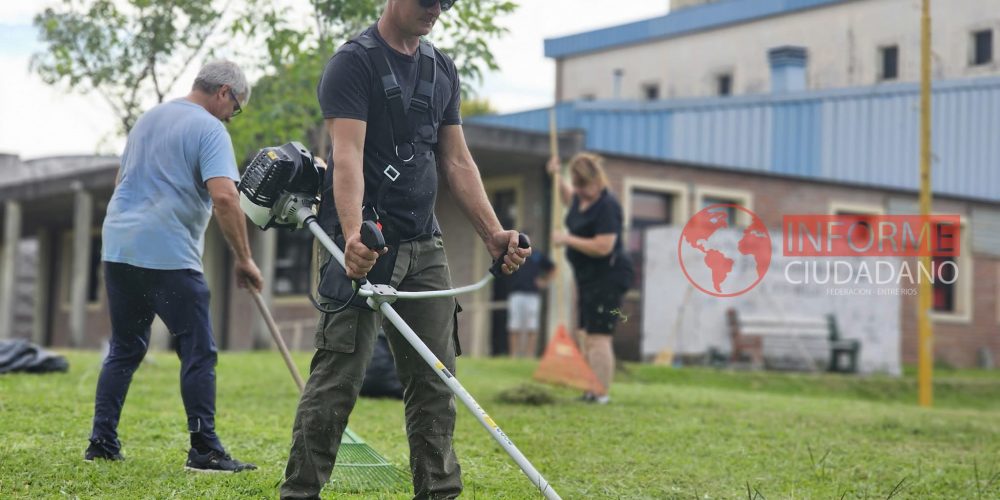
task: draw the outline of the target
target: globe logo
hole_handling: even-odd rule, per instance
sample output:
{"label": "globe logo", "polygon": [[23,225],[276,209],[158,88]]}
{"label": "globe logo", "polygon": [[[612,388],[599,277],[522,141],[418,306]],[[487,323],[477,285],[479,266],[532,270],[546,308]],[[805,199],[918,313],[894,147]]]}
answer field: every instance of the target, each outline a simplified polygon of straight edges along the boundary
{"label": "globe logo", "polygon": [[[684,275],[693,286],[704,293],[718,297],[734,297],[746,293],[759,284],[769,269],[772,253],[772,241],[764,223],[755,213],[741,206],[730,204],[717,204],[705,208],[693,216],[683,228],[678,244],[678,259]],[[746,228],[737,226],[735,219],[738,213],[749,215],[750,223]]]}

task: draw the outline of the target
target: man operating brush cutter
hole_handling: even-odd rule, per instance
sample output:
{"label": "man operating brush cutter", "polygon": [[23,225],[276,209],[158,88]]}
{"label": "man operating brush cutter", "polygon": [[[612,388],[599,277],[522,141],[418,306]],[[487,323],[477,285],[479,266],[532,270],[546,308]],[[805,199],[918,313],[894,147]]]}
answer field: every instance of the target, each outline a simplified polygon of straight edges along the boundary
{"label": "man operating brush cutter", "polygon": [[[308,225],[335,257],[341,252],[329,238],[337,239],[344,258],[327,259],[320,285],[322,315],[309,379],[300,400],[293,429],[291,452],[280,491],[282,498],[316,498],[330,477],[349,415],[355,404],[376,338],[377,310],[391,320],[387,333],[404,390],[406,423],[415,498],[455,498],[463,491],[458,462],[452,444],[455,416],[454,390],[474,412],[482,411],[453,378],[458,347],[456,315],[460,307],[450,291],[417,301],[402,301],[394,308],[388,304],[406,293],[450,289],[450,275],[440,228],[433,212],[439,172],[443,175],[459,205],[506,274],[517,270],[531,250],[519,247],[518,233],[503,229],[486,196],[478,170],[467,147],[461,126],[459,76],[451,59],[420,38],[430,32],[442,11],[451,7],[453,0],[387,0],[380,20],[340,48],[329,61],[318,86],[318,97],[333,147],[331,160],[322,182],[323,191],[332,190],[332,196],[324,196],[317,223]],[[378,285],[378,294],[352,286],[352,280],[365,276]],[[368,221],[369,235],[384,235],[385,242],[362,242],[363,221]],[[483,413],[480,418],[501,442],[510,442]],[[307,222],[305,211],[296,210],[295,220]],[[545,484],[539,475],[535,484]]]}
{"label": "man operating brush cutter", "polygon": [[[420,319],[419,306],[441,299],[454,300],[455,295],[480,290],[495,277],[516,267],[511,256],[524,254],[530,246],[526,236],[517,234],[517,246],[501,251],[486,277],[473,285],[452,289],[431,289],[406,285],[420,280],[408,271],[432,274],[431,267],[443,267],[431,257],[415,253],[413,246],[399,243],[405,250],[397,252],[392,281],[395,285],[369,283],[365,277],[353,280],[344,279],[350,292],[334,309],[335,301],[316,305],[326,312],[320,322],[336,321],[339,315],[352,311],[371,317],[377,311],[390,321],[389,337],[396,354],[397,366],[403,374],[408,436],[411,444],[411,462],[417,498],[455,498],[461,490],[441,494],[427,493],[443,484],[447,477],[426,475],[427,465],[417,453],[430,449],[438,435],[425,433],[436,429],[442,419],[448,418],[448,430],[454,430],[454,393],[512,458],[531,481],[550,500],[561,498],[456,379],[452,372],[423,340],[439,341],[440,329],[431,324],[418,335],[394,308],[394,303],[409,316]],[[317,497],[332,469],[338,448],[325,449],[334,432],[338,444],[359,390],[361,378],[376,332],[362,330],[359,314],[350,334],[359,347],[352,353],[326,353],[327,348],[318,348],[296,418],[292,455],[281,494],[286,498]],[[251,220],[261,228],[306,226],[332,256],[325,265],[324,281],[344,276],[345,254],[320,225],[313,211],[322,176],[312,155],[297,142],[261,150],[247,167],[240,184],[241,204]],[[322,481],[310,492],[296,496],[288,494],[289,480],[295,475],[296,452],[318,461],[314,472]],[[360,224],[357,240],[365,250],[386,249],[384,236],[374,221],[366,220]],[[439,406],[424,403],[420,393],[437,387],[436,381],[442,383],[446,392],[436,396],[448,404],[444,412],[433,413]],[[455,339],[453,322],[443,336]],[[363,300],[368,309],[354,308],[355,299]],[[447,456],[430,457],[432,468]],[[328,355],[337,359],[336,363],[322,364]],[[324,413],[303,410],[318,406]],[[294,446],[308,446],[308,451],[298,450]]]}

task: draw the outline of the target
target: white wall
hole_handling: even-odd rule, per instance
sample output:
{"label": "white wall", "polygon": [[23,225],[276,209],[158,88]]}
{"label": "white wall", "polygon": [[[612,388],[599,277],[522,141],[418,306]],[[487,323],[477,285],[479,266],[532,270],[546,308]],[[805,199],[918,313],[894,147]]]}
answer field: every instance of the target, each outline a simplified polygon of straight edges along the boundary
{"label": "white wall", "polygon": [[[681,227],[663,227],[647,230],[646,237],[643,301],[642,357],[651,357],[666,349],[676,354],[700,354],[712,347],[726,353],[732,352],[725,311],[733,307],[741,314],[779,318],[821,318],[832,312],[836,317],[842,338],[861,340],[860,370],[865,373],[879,372],[897,374],[901,373],[901,300],[899,296],[878,296],[875,290],[872,296],[848,295],[831,295],[827,289],[842,288],[834,285],[794,284],[785,278],[784,269],[789,259],[783,258],[778,248],[774,248],[770,270],[756,287],[741,296],[723,298],[712,296],[697,290],[689,284],[679,265],[678,255]],[[754,272],[743,262],[737,262],[730,277],[733,281],[750,283],[740,273]],[[716,232],[722,237],[739,238],[741,230],[724,229]],[[790,275],[795,282],[803,280],[794,266]],[[776,246],[781,240],[780,234],[772,233],[772,241]],[[874,269],[873,259],[868,259],[870,268]],[[866,259],[851,259],[856,264]],[[891,284],[880,288],[896,288]]]}
{"label": "white wall", "polygon": [[[920,5],[919,0],[858,0],[679,37],[572,57],[559,61],[560,87],[557,91],[560,100],[573,100],[589,94],[599,99],[612,97],[613,70],[624,68],[621,99],[639,99],[644,85],[658,82],[661,98],[710,96],[716,93],[715,76],[723,72],[733,72],[733,94],[770,92],[770,70],[767,54],[769,48],[786,45],[804,46],[809,50],[808,87],[814,89],[870,85],[877,83],[879,69],[878,46],[897,44],[900,48],[899,81],[919,81]],[[951,79],[1000,73],[1000,0],[947,0],[933,2],[933,50],[935,61],[935,77]],[[994,28],[994,63],[980,67],[969,67],[971,31]]]}

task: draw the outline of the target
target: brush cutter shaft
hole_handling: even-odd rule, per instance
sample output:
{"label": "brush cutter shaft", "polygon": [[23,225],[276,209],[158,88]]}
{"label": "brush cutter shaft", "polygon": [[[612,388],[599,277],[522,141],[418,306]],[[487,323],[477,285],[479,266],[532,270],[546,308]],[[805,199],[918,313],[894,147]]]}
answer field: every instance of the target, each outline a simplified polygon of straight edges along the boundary
{"label": "brush cutter shaft", "polygon": [[[420,339],[389,303],[382,302],[378,310],[389,320],[429,365],[433,367],[438,376],[465,405],[475,417],[508,454],[512,457],[524,473],[546,498],[550,500],[559,500],[560,496],[533,466],[495,422],[473,398],[454,376]],[[369,305],[374,305],[374,299],[369,298]]]}
{"label": "brush cutter shaft", "polygon": [[[392,307],[388,301],[381,301],[374,297],[369,284],[365,284],[358,294],[368,297],[367,303],[388,319],[467,408],[517,464],[528,478],[548,500],[561,500],[560,496],[533,466],[495,422],[479,405],[443,364],[420,339]],[[308,210],[300,210],[297,215],[323,245],[345,269],[344,254],[325,233],[312,215]],[[456,289],[428,292],[411,292],[406,296],[407,292],[396,292],[397,298],[420,298],[450,296],[480,288],[492,280],[492,273],[488,275],[476,284]]]}

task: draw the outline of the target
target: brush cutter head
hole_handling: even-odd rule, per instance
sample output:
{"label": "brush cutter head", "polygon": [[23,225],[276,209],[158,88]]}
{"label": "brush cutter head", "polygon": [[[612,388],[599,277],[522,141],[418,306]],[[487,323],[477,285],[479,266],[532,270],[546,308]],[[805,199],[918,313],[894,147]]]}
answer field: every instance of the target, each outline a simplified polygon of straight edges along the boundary
{"label": "brush cutter head", "polygon": [[304,204],[311,207],[317,202],[323,175],[312,154],[301,143],[291,142],[278,147],[267,147],[260,150],[246,167],[238,186],[241,207],[254,224],[263,229],[274,227],[285,227],[294,228],[302,226],[295,217],[295,212],[298,207]]}

